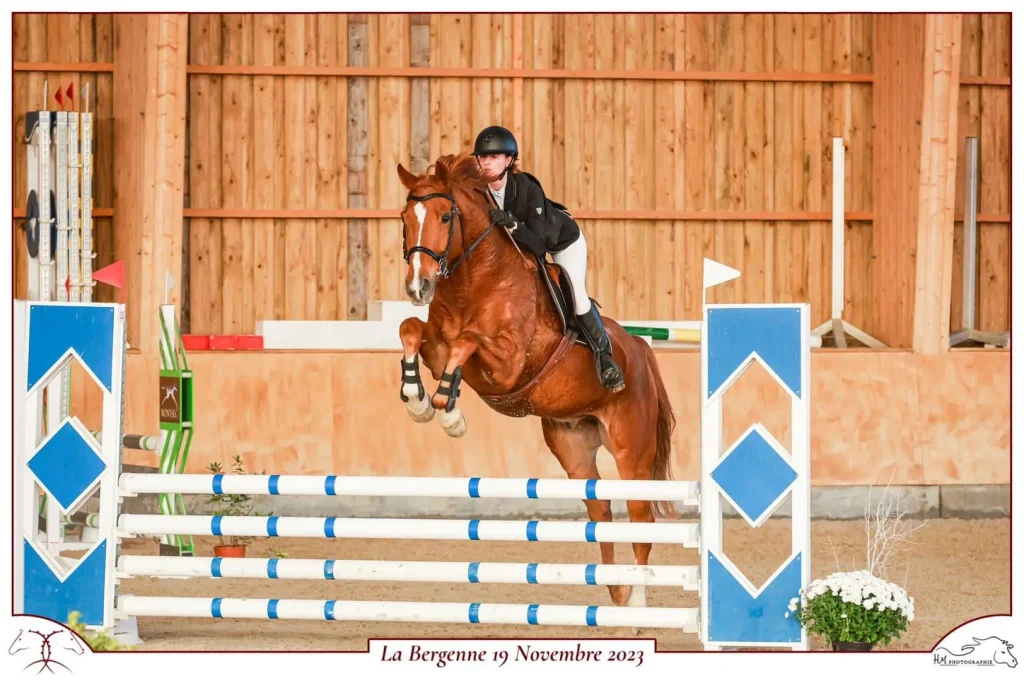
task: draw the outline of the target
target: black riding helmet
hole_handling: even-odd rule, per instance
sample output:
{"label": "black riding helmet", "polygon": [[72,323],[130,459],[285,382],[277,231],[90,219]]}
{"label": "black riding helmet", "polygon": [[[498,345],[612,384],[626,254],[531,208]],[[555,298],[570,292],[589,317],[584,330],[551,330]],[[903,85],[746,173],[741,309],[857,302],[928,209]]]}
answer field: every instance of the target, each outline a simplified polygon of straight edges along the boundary
{"label": "black riding helmet", "polygon": [[514,135],[506,128],[499,126],[491,126],[482,130],[477,136],[474,148],[473,155],[477,156],[491,154],[509,154],[515,161],[518,157],[518,146]]}

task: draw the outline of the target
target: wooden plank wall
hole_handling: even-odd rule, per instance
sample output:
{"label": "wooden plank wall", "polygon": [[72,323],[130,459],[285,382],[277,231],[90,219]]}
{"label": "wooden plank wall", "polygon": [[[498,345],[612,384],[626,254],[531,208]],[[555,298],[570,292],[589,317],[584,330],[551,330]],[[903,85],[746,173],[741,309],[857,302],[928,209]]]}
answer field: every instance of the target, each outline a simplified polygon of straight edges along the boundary
{"label": "wooden plank wall", "polygon": [[[965,161],[964,148],[966,137],[978,137],[979,215],[1010,215],[1010,169],[1011,147],[1010,109],[1011,93],[1009,88],[992,85],[974,85],[967,83],[960,86],[958,120],[958,155],[955,213],[959,216],[963,213]],[[1011,250],[1009,222],[979,221],[976,260],[977,283],[975,304],[976,328],[992,331],[1009,330],[1011,320]],[[961,77],[1009,78],[1011,74],[1010,20],[1008,16],[964,14],[963,22]],[[963,305],[962,277],[963,269],[963,223],[959,220],[955,223],[951,307],[951,330],[961,329]]]}
{"label": "wooden plank wall", "polygon": [[[744,270],[744,280],[720,287],[718,301],[811,301],[815,324],[829,315],[831,238],[828,220],[653,220],[627,211],[830,211],[832,135],[846,138],[846,210],[872,212],[872,85],[865,83],[610,79],[231,75],[191,73],[189,79],[186,205],[192,209],[303,210],[305,217],[190,218],[186,220],[187,322],[192,332],[252,332],[258,319],[361,319],[369,299],[402,297],[399,209],[405,196],[394,170],[398,161],[418,172],[440,154],[469,149],[477,129],[496,121],[512,127],[522,143],[524,168],[540,176],[549,195],[579,211],[618,211],[621,220],[581,220],[592,254],[588,286],[607,314],[621,318],[696,318],[700,313],[699,262],[706,254]],[[202,15],[190,17],[189,64],[608,69],[723,72],[873,73],[871,15]],[[960,150],[967,134],[981,137],[981,213],[1000,219],[983,223],[979,240],[978,319],[985,330],[1009,326],[1009,87],[966,83],[960,88]],[[114,49],[109,15],[15,15],[15,62],[112,63]],[[24,112],[39,106],[43,81],[92,83],[97,103],[96,208],[101,213],[113,206],[112,74],[46,71],[15,72],[15,203],[24,208],[25,149],[20,140]],[[1009,78],[1009,16],[965,15],[963,76]],[[870,220],[850,220],[846,232],[846,319],[863,328],[870,321],[872,240]],[[97,219],[97,268],[113,261],[112,220]],[[357,208],[394,210],[395,220],[322,217],[324,211]],[[951,327],[959,327],[961,231],[957,230]],[[25,294],[24,233],[15,229],[16,293]],[[962,211],[962,162],[957,178],[957,212]],[[99,298],[113,299],[103,286]]]}
{"label": "wooden plank wall", "polygon": [[[588,79],[430,78],[426,90],[406,78],[356,78],[338,92],[340,78],[299,76],[231,76],[191,74],[190,206],[201,208],[394,208],[396,219],[338,220],[279,219],[258,227],[248,220],[191,219],[191,330],[209,332],[247,332],[262,318],[361,318],[364,300],[403,297],[399,212],[405,194],[393,169],[470,148],[478,129],[499,121],[516,130],[523,150],[523,167],[540,177],[548,194],[576,210],[829,211],[831,136],[847,138],[847,210],[871,211],[871,85],[856,83],[789,83]],[[339,15],[238,17],[206,15],[192,17],[190,64],[274,64],[408,66],[419,52],[418,66],[502,68],[652,69],[674,71],[872,73],[870,16],[821,15],[545,15],[450,15],[429,15],[429,33],[416,30],[420,20],[409,16]],[[828,221],[659,221],[645,220],[582,220],[593,256],[588,287],[607,313],[622,318],[696,318],[700,311],[700,259],[708,254],[742,269],[748,277],[722,288],[718,300],[812,301],[816,321],[828,314],[831,241]],[[852,221],[848,227],[850,320],[862,324],[871,293],[860,287],[870,262],[870,223]],[[263,260],[249,262],[258,245]]]}
{"label": "wooden plank wall", "polygon": [[[13,79],[13,158],[14,205],[16,215],[23,215],[27,194],[27,148],[24,143],[25,113],[43,108],[44,84],[48,84],[46,106],[52,110],[58,107],[54,99],[58,88],[65,92],[72,83],[77,110],[82,111],[83,87],[88,86],[94,125],[93,187],[94,199],[94,250],[97,255],[94,265],[96,270],[114,261],[114,238],[112,212],[114,192],[113,117],[113,77],[111,72],[57,71],[15,71]],[[13,15],[13,58],[15,62],[37,63],[108,64],[113,62],[113,20],[111,15],[73,14],[17,14]],[[16,218],[13,223],[12,238],[14,254],[14,295],[24,299],[27,295],[27,252],[22,218]],[[94,301],[115,301],[113,288],[100,283],[94,291]]]}

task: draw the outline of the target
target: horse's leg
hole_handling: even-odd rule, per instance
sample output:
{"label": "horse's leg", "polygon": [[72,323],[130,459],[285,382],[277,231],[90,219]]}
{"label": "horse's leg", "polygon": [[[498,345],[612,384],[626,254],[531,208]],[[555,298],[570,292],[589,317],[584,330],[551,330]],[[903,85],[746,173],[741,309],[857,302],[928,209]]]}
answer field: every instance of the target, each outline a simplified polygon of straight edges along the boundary
{"label": "horse's leg", "polygon": [[402,341],[404,354],[402,361],[402,382],[400,396],[406,404],[410,417],[417,422],[428,422],[433,419],[435,411],[423,386],[419,371],[420,366],[419,355],[422,348],[425,362],[432,372],[437,375],[435,368],[443,363],[443,355],[446,350],[434,324],[414,317],[403,321],[400,326],[400,336]]}
{"label": "horse's leg", "polygon": [[[546,443],[570,479],[600,479],[596,461],[597,450],[601,444],[601,437],[596,423],[588,419],[581,420],[575,426],[562,422],[544,418],[542,422],[542,429]],[[610,522],[613,518],[610,502],[605,500],[584,500],[591,522]],[[630,587],[617,585],[607,586],[613,603],[620,606],[625,605],[630,597]],[[614,543],[602,542],[599,547],[603,564],[615,564],[615,552]]]}
{"label": "horse's leg", "polygon": [[443,411],[439,417],[442,426],[448,435],[457,438],[463,436],[467,429],[466,417],[456,405],[461,381],[462,366],[476,351],[479,345],[479,337],[473,332],[463,331],[450,343],[448,358],[445,364],[438,390],[432,398],[432,407]]}
{"label": "horse's leg", "polygon": [[[656,452],[657,441],[655,435],[656,406],[649,425],[644,418],[650,410],[639,397],[633,397],[629,410],[612,410],[602,415],[601,437],[604,445],[614,459],[621,480],[651,480],[651,471]],[[627,501],[626,505],[631,522],[654,523],[655,519],[654,505],[652,501]],[[652,548],[652,543],[632,543],[636,565],[647,565]],[[635,586],[627,604],[632,607],[646,607],[645,586]]]}

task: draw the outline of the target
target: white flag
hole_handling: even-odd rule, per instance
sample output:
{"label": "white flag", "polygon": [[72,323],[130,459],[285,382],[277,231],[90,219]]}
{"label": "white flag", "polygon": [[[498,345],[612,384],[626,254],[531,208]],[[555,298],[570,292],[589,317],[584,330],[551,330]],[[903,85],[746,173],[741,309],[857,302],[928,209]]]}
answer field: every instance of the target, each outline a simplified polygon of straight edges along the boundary
{"label": "white flag", "polygon": [[709,288],[739,277],[741,273],[737,270],[707,258],[703,258],[703,290]]}

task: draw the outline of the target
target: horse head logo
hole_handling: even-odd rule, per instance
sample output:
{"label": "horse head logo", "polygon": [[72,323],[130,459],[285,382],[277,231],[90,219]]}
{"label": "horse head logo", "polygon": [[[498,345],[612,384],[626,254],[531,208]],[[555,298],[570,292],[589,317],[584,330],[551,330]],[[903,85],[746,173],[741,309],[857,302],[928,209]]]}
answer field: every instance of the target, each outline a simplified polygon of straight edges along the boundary
{"label": "horse head logo", "polygon": [[1017,661],[1012,652],[1013,645],[1007,641],[997,637],[993,636],[986,638],[973,637],[973,642],[964,645],[959,653],[954,653],[944,647],[940,647],[935,650],[934,662],[941,665],[952,666],[971,664],[986,666],[993,666],[997,664],[1002,664],[1012,668],[1016,667]]}
{"label": "horse head logo", "polygon": [[39,659],[31,662],[24,667],[23,671],[35,665],[39,665],[38,674],[45,670],[54,673],[50,665],[56,665],[70,671],[68,667],[54,658],[55,651],[68,651],[78,656],[84,653],[84,646],[77,636],[68,630],[57,630],[45,634],[39,631],[21,629],[8,649],[8,654],[12,656],[31,648],[30,636],[37,636],[41,639]]}

